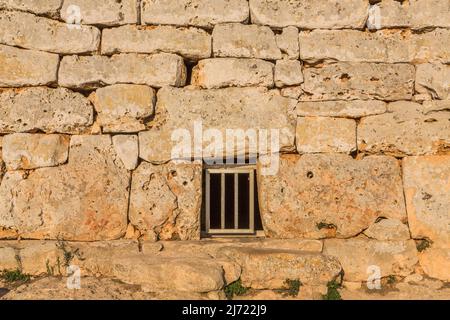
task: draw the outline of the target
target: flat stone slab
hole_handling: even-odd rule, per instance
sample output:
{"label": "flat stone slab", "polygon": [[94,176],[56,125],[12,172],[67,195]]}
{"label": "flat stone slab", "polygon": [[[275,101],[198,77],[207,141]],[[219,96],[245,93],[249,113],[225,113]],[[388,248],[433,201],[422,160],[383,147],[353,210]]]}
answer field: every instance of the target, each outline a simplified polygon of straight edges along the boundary
{"label": "flat stone slab", "polygon": [[25,11],[30,12],[41,15],[48,15],[54,17],[56,17],[60,8],[62,4],[63,0],[35,0],[31,1],[17,0],[0,0],[0,9],[8,9]]}
{"label": "flat stone slab", "polygon": [[450,95],[450,88],[449,84],[450,74],[450,65],[442,64],[430,64],[427,63],[423,64],[419,64],[416,68],[416,74],[415,89],[419,94],[423,94],[428,96],[432,99],[443,100],[449,99]]}
{"label": "flat stone slab", "polygon": [[334,117],[353,118],[360,118],[366,116],[385,113],[387,110],[387,105],[384,101],[370,100],[363,100],[341,101],[337,100],[335,101],[311,101],[299,102],[296,108],[297,114],[300,116]]}

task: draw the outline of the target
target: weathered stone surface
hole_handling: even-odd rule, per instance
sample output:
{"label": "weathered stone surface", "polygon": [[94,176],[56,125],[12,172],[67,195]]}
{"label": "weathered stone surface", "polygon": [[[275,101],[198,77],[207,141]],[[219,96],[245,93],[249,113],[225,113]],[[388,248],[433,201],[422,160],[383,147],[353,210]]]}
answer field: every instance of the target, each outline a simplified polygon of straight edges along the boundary
{"label": "weathered stone surface", "polygon": [[201,60],[193,70],[192,79],[191,83],[196,86],[209,89],[233,86],[241,87],[250,86],[259,86],[272,87],[274,83],[273,70],[274,67],[272,63],[263,60],[253,59],[219,58],[215,59],[211,59]]}
{"label": "weathered stone surface", "polygon": [[64,54],[89,53],[97,50],[100,43],[100,30],[94,27],[88,26],[79,26],[79,28],[68,28],[66,24],[58,21],[36,16],[32,14],[18,11],[0,11],[0,43],[12,46],[16,46],[24,48],[51,52]]}
{"label": "weathered stone surface", "polygon": [[[196,157],[222,157],[226,155],[239,155],[294,150],[295,128],[296,120],[294,116],[295,100],[282,97],[276,92],[261,88],[232,88],[205,90],[180,89],[165,87],[158,91],[155,120],[149,124],[150,130],[139,133],[140,157],[145,160],[152,162],[165,162],[171,159],[176,159]],[[272,144],[269,135],[279,133],[279,145]],[[256,148],[256,143],[248,144],[254,140],[254,134],[264,136],[258,138],[262,147]],[[203,135],[195,139],[194,130],[202,125]],[[241,136],[233,146],[231,146],[233,136]],[[226,129],[234,129],[233,133],[229,131],[227,139]],[[229,140],[230,145],[228,149],[225,142]],[[267,146],[263,147],[266,140]]]}
{"label": "weathered stone surface", "polygon": [[223,25],[217,25],[214,29],[212,34],[213,42],[213,53],[215,57],[231,57],[254,58],[272,60],[281,59],[282,57],[281,51],[278,47],[276,42],[275,35],[269,27],[263,26],[236,24],[225,24]]}
{"label": "weathered stone surface", "polygon": [[369,2],[356,0],[317,0],[312,2],[283,0],[250,0],[250,10],[252,23],[277,27],[296,26],[305,29],[331,29],[354,28],[363,28],[368,15]]}
{"label": "weathered stone surface", "polygon": [[303,68],[303,73],[305,81],[302,89],[309,94],[303,96],[299,99],[308,101],[327,100],[340,100],[375,99],[391,101],[394,100],[409,100],[412,98],[414,79],[414,66],[405,64],[363,63],[343,63],[328,64],[320,66]]}
{"label": "weathered stone surface", "polygon": [[243,285],[255,289],[279,289],[284,287],[286,279],[299,279],[302,284],[311,285],[317,285],[324,284],[336,278],[341,271],[341,267],[339,263],[336,259],[317,253],[306,253],[301,251],[291,250],[247,248],[239,248],[225,247],[222,251],[223,254],[237,262],[242,268],[241,280]]}
{"label": "weathered stone surface", "polygon": [[61,9],[61,18],[68,23],[72,23],[77,22],[78,14],[80,19],[79,23],[84,24],[90,24],[106,26],[112,26],[126,24],[136,24],[138,21],[137,4],[137,0],[122,0],[118,1],[102,0],[98,0],[94,1],[90,0],[64,0],[64,3]]}
{"label": "weathered stone surface", "polygon": [[419,261],[421,266],[424,270],[427,275],[433,278],[436,278],[448,282],[450,281],[450,247],[446,246],[445,248],[433,247],[427,249],[419,254]]}
{"label": "weathered stone surface", "polygon": [[144,85],[117,84],[97,89],[95,93],[90,96],[90,100],[92,101],[97,112],[97,122],[102,128],[104,132],[135,132],[145,130],[145,120],[154,114],[154,107],[156,96],[154,89]]}
{"label": "weathered stone surface", "polygon": [[367,281],[374,271],[367,269],[371,266],[375,266],[380,267],[381,277],[386,277],[390,275],[406,276],[410,274],[414,271],[414,265],[418,262],[417,253],[414,241],[382,241],[363,239],[327,239],[324,243],[324,254],[336,257],[341,264],[344,271],[344,279],[347,281]]}
{"label": "weathered stone surface", "polygon": [[433,100],[431,101],[424,101],[423,104],[423,112],[426,116],[427,115],[433,112],[440,111],[450,111],[450,100]]}
{"label": "weathered stone surface", "polygon": [[275,67],[275,83],[277,87],[291,86],[298,85],[303,83],[303,78],[302,69],[300,61],[296,60],[277,60]]}
{"label": "weathered stone surface", "polygon": [[399,220],[395,219],[382,219],[375,223],[363,232],[368,237],[373,239],[382,240],[406,240],[410,239],[410,235],[409,231],[408,226],[403,223]]}
{"label": "weathered stone surface", "polygon": [[0,247],[0,258],[1,256],[0,263],[0,270],[14,270],[18,268],[18,262],[16,257],[17,255],[16,251],[11,247]]}
{"label": "weathered stone surface", "polygon": [[25,11],[32,12],[36,14],[42,15],[57,16],[58,11],[61,6],[63,0],[0,0],[0,9],[9,9]]}
{"label": "weathered stone surface", "polygon": [[117,239],[125,234],[127,223],[128,192],[129,176],[127,172],[116,159],[116,155],[109,136],[73,136],[71,140],[69,161],[68,165],[51,168],[43,168],[27,173],[18,171],[8,172],[2,181],[0,188],[0,227],[16,230],[22,238],[37,239],[53,239],[60,237],[66,240],[88,241]]}
{"label": "weathered stone surface", "polygon": [[358,126],[358,149],[363,152],[391,154],[396,156],[433,154],[446,149],[450,144],[450,112],[444,111],[425,115],[423,106],[413,102],[399,101],[388,104],[388,113],[363,118]]}
{"label": "weathered stone surface", "polygon": [[115,135],[112,139],[115,150],[118,156],[121,160],[124,166],[128,170],[133,170],[137,167],[138,163],[139,148],[138,143],[138,137],[135,135]]}
{"label": "weathered stone surface", "polygon": [[418,93],[422,94],[426,94],[434,99],[440,99],[444,100],[450,98],[450,65],[438,64],[421,64],[416,67],[416,75],[415,88]]}
{"label": "weathered stone surface", "polygon": [[371,225],[380,216],[406,221],[406,216],[399,164],[395,158],[380,156],[367,157],[362,160],[354,160],[349,156],[341,154],[330,155],[326,154],[307,154],[302,156],[296,155],[284,155],[280,157],[279,169],[276,175],[261,175],[262,164],[258,163],[258,179],[260,212],[266,236],[278,238],[318,238],[331,237],[346,238],[357,235]]}
{"label": "weathered stone surface", "polygon": [[206,31],[196,28],[179,28],[171,26],[133,26],[129,25],[111,29],[104,29],[102,35],[102,54],[125,53],[155,53],[162,52],[178,54],[186,58],[196,60],[211,57],[211,37]]}
{"label": "weathered stone surface", "polygon": [[82,95],[63,88],[52,89],[43,87],[38,87],[34,88],[0,90],[0,132],[4,133],[15,132],[31,132],[39,130],[49,133],[55,132],[76,134],[84,131],[93,123],[93,107],[86,98]]}
{"label": "weathered stone surface", "polygon": [[414,34],[409,31],[401,30],[385,30],[374,32],[351,30],[322,30],[306,31],[300,32],[300,55],[301,59],[309,63],[315,63],[328,60],[335,61],[360,62],[387,62],[391,63],[404,62],[417,62],[439,61],[444,63],[450,60],[449,46],[450,38],[450,30],[442,29],[437,29],[427,33]]}
{"label": "weathered stone surface", "polygon": [[0,136],[0,184],[2,179],[5,171],[6,170],[4,162],[2,156],[2,144],[3,138],[4,137]]}
{"label": "weathered stone surface", "polygon": [[450,201],[450,155],[442,156],[407,157],[403,159],[403,177],[409,225],[413,239],[428,238],[434,242],[433,246],[438,246],[450,248],[450,217],[449,213]]}
{"label": "weathered stone surface", "polygon": [[384,101],[370,100],[365,100],[341,101],[337,100],[337,101],[304,102],[298,102],[296,109],[298,116],[313,116],[334,117],[357,118],[372,115],[381,114],[387,112],[387,105]]}
{"label": "weathered stone surface", "polygon": [[200,239],[200,217],[202,193],[202,163],[178,164],[172,162],[162,165],[154,165],[144,162],[133,172],[129,213],[130,222],[150,239],[171,240]]}
{"label": "weathered stone surface", "polygon": [[299,37],[298,39],[299,32],[297,28],[292,26],[288,26],[290,27],[283,28],[282,33],[276,35],[276,42],[283,55],[283,58],[286,58],[295,60],[299,58]]}
{"label": "weathered stone surface", "polygon": [[356,149],[356,122],[351,119],[320,117],[299,117],[297,121],[296,136],[296,146],[299,153],[339,152],[346,153],[350,153]]}
{"label": "weathered stone surface", "polygon": [[15,134],[6,135],[3,139],[3,157],[8,170],[29,169],[33,169],[43,167],[55,166],[66,162],[68,156],[69,142],[70,138],[66,136],[53,134],[49,135],[41,134],[15,133]]}
{"label": "weathered stone surface", "polygon": [[301,86],[292,86],[290,87],[286,87],[281,89],[280,91],[282,96],[294,99],[298,99],[303,92],[303,90]]}
{"label": "weathered stone surface", "polygon": [[58,83],[62,86],[76,88],[93,89],[104,85],[122,83],[144,84],[156,87],[169,86],[184,86],[186,79],[186,68],[182,58],[176,55],[163,53],[153,55],[139,54],[120,54],[109,57],[105,56],[67,56],[62,59],[59,71]]}
{"label": "weathered stone surface", "polygon": [[59,56],[55,54],[16,48],[3,45],[0,45],[0,87],[12,87],[31,86],[46,85],[56,82],[57,78],[57,72],[59,60]]}
{"label": "weathered stone surface", "polygon": [[249,15],[248,1],[244,0],[214,0],[216,1],[204,0],[141,0],[141,15],[142,23],[155,25],[159,24],[180,25],[180,26],[189,25],[210,28],[219,23],[236,22],[247,22]]}

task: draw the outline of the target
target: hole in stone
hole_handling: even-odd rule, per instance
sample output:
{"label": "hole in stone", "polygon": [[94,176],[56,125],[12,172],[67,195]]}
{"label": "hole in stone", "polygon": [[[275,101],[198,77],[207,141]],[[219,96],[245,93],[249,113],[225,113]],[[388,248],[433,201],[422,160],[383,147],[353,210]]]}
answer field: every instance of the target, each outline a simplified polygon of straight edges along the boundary
{"label": "hole in stone", "polygon": [[314,175],[312,171],[308,171],[306,175],[307,177],[307,178],[311,179],[315,176]]}

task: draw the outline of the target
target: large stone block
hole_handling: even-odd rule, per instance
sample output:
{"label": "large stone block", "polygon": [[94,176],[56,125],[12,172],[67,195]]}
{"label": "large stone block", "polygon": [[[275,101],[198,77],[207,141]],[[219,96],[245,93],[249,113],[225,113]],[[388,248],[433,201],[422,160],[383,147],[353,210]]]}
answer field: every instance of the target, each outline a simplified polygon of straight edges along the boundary
{"label": "large stone block", "polygon": [[437,247],[432,247],[419,254],[419,259],[420,265],[428,276],[439,279],[446,282],[450,281],[450,247],[441,248]]}
{"label": "large stone block", "polygon": [[248,1],[244,0],[151,0],[141,0],[141,15],[142,23],[154,25],[163,24],[183,26],[189,25],[210,28],[219,23],[238,22],[247,22],[249,15]]}
{"label": "large stone block", "polygon": [[303,69],[304,79],[303,90],[308,94],[300,96],[300,100],[314,101],[321,100],[352,100],[361,99],[363,100],[374,99],[390,101],[395,100],[409,100],[412,98],[415,72],[414,66],[406,64],[362,63],[342,63],[328,64],[311,67],[307,67]]}
{"label": "large stone block", "polygon": [[61,9],[61,18],[68,23],[78,22],[82,24],[89,24],[105,26],[113,26],[127,24],[134,24],[138,23],[138,4],[137,0],[122,0],[118,1],[104,0],[98,0],[94,1],[90,0],[65,0]]}
{"label": "large stone block", "polygon": [[444,100],[450,98],[450,65],[442,64],[421,64],[416,67],[416,74],[415,89],[418,93],[427,95],[434,99],[440,99]]}
{"label": "large stone block", "polygon": [[443,155],[440,156],[407,157],[403,159],[403,177],[409,226],[411,231],[412,237],[418,239],[427,238],[433,241],[433,246],[450,248],[450,216],[449,212],[450,204],[450,155]]}
{"label": "large stone block", "polygon": [[395,158],[380,156],[367,157],[362,160],[354,160],[349,156],[341,154],[307,154],[302,156],[296,155],[281,155],[277,175],[261,175],[262,164],[258,162],[258,191],[261,217],[266,235],[275,238],[321,238],[330,237],[347,238],[357,235],[375,222],[378,217],[396,218],[405,222],[406,216],[399,163]]}
{"label": "large stone block", "polygon": [[364,235],[372,239],[389,241],[390,240],[406,240],[410,239],[410,232],[408,226],[399,220],[395,219],[381,219],[374,224],[364,231]]}
{"label": "large stone block", "polygon": [[139,150],[138,141],[138,135],[115,135],[112,139],[115,150],[118,156],[121,160],[124,166],[128,170],[133,170],[137,167],[138,163]]}
{"label": "large stone block", "polygon": [[66,162],[68,156],[69,142],[70,138],[66,136],[53,134],[48,135],[42,134],[17,133],[15,134],[6,135],[3,139],[3,145],[2,150],[3,154],[3,158],[6,164],[7,169],[11,170],[26,169],[33,169],[43,167],[49,167],[58,165]]}
{"label": "large stone block", "polygon": [[255,59],[218,58],[216,59],[211,59],[201,60],[193,70],[192,79],[191,83],[194,85],[209,89],[233,86],[241,87],[250,86],[259,86],[272,87],[274,83],[273,70],[274,67],[272,63],[266,61]]}
{"label": "large stone block", "polygon": [[59,56],[55,54],[42,52],[38,51],[26,50],[8,46],[0,45],[0,87],[11,87],[34,86],[51,84],[56,82],[57,78],[57,73],[59,61]]}
{"label": "large stone block", "polygon": [[98,49],[100,42],[100,30],[94,27],[88,26],[79,26],[79,28],[69,28],[65,23],[41,17],[28,13],[16,11],[0,11],[0,43],[12,46],[16,46],[24,48],[51,52],[65,54],[91,53]]}
{"label": "large stone block", "polygon": [[212,36],[213,38],[213,53],[215,57],[231,57],[254,58],[272,60],[281,59],[282,57],[281,51],[277,45],[275,35],[269,27],[263,26],[236,24],[228,24],[218,25],[214,28]]}
{"label": "large stone block", "polygon": [[130,222],[140,230],[143,235],[154,240],[191,240],[200,238],[200,217],[202,193],[202,163],[178,164],[172,162],[162,165],[155,165],[144,162],[133,172],[129,214]]}
{"label": "large stone block", "polygon": [[250,10],[252,23],[271,26],[277,28],[291,26],[296,26],[305,29],[324,29],[363,28],[367,19],[369,5],[367,1],[353,0],[326,0],[304,1],[280,0],[250,0]]}
{"label": "large stone block", "polygon": [[37,87],[33,88],[9,89],[0,92],[0,133],[21,132],[31,132],[39,130],[49,133],[67,133],[74,134],[84,132],[93,122],[93,107],[83,95],[63,88],[52,89],[44,87]]}
{"label": "large stone block", "polygon": [[137,54],[120,54],[109,57],[105,56],[67,56],[62,59],[59,71],[58,81],[61,86],[74,88],[93,89],[101,86],[122,83],[144,84],[155,87],[170,86],[184,86],[186,79],[186,68],[182,58],[173,54],[160,53],[155,55]]}
{"label": "large stone block", "polygon": [[302,67],[300,61],[296,60],[278,60],[275,66],[275,70],[274,74],[275,84],[277,87],[292,86],[298,85],[304,82],[302,71]]}
{"label": "large stone block", "polygon": [[314,116],[333,117],[356,118],[372,115],[381,114],[387,112],[387,105],[384,101],[370,100],[363,100],[343,101],[335,100],[337,101],[299,102],[296,108],[297,114],[300,116]]}
{"label": "large stone block", "polygon": [[127,225],[127,217],[129,176],[127,172],[116,159],[116,155],[109,136],[72,136],[71,141],[69,164],[53,168],[42,168],[28,173],[19,171],[7,172],[0,186],[0,228],[16,230],[22,238],[37,239],[54,239],[59,238],[78,241],[113,240],[122,237],[125,233]]}
{"label": "large stone block", "polygon": [[[166,162],[171,159],[184,159],[194,157],[218,157],[273,152],[295,150],[294,146],[296,119],[294,112],[296,100],[281,97],[277,92],[268,90],[264,88],[232,88],[205,90],[193,90],[189,88],[181,89],[166,87],[158,90],[155,120],[149,123],[149,131],[139,132],[140,158],[152,162]],[[237,136],[237,141],[233,140]]]}
{"label": "large stone block", "polygon": [[450,112],[446,111],[442,111],[425,114],[424,107],[418,103],[403,101],[399,101],[388,104],[388,112],[384,114],[366,117],[361,120],[358,126],[358,148],[361,152],[390,154],[396,156],[434,154],[447,149],[450,145]]}
{"label": "large stone block", "polygon": [[8,9],[25,11],[30,12],[41,15],[46,15],[54,17],[57,17],[60,8],[63,0],[0,0],[0,9]]}
{"label": "large stone block", "polygon": [[276,41],[278,46],[283,54],[283,58],[285,58],[293,60],[297,60],[299,57],[299,36],[298,38],[299,32],[296,27],[291,26],[289,27],[283,28],[281,34],[276,34]]}
{"label": "large stone block", "polygon": [[102,54],[125,53],[155,53],[162,52],[178,54],[186,58],[196,60],[211,57],[211,37],[206,31],[196,28],[179,28],[171,26],[133,26],[132,25],[109,29],[104,29],[102,35]]}

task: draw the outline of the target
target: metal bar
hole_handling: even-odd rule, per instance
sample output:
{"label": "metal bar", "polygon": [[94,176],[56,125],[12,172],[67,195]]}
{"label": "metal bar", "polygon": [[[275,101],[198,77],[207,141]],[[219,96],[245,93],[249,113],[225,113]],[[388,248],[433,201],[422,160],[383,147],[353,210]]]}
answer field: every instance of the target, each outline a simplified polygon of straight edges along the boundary
{"label": "metal bar", "polygon": [[238,209],[239,205],[239,181],[238,177],[239,175],[238,173],[234,173],[234,229],[238,229],[239,223]]}
{"label": "metal bar", "polygon": [[206,229],[206,233],[209,233],[210,231],[210,173],[207,169],[206,172],[205,182],[206,186],[205,187],[206,191],[206,212],[205,221]]}
{"label": "metal bar", "polygon": [[221,173],[221,229],[225,229],[225,173]]}
{"label": "metal bar", "polygon": [[254,171],[252,170],[249,174],[249,189],[250,187],[249,194],[249,204],[250,226],[249,226],[252,231],[253,232],[254,232],[255,226],[254,227],[255,222],[254,209]]}

